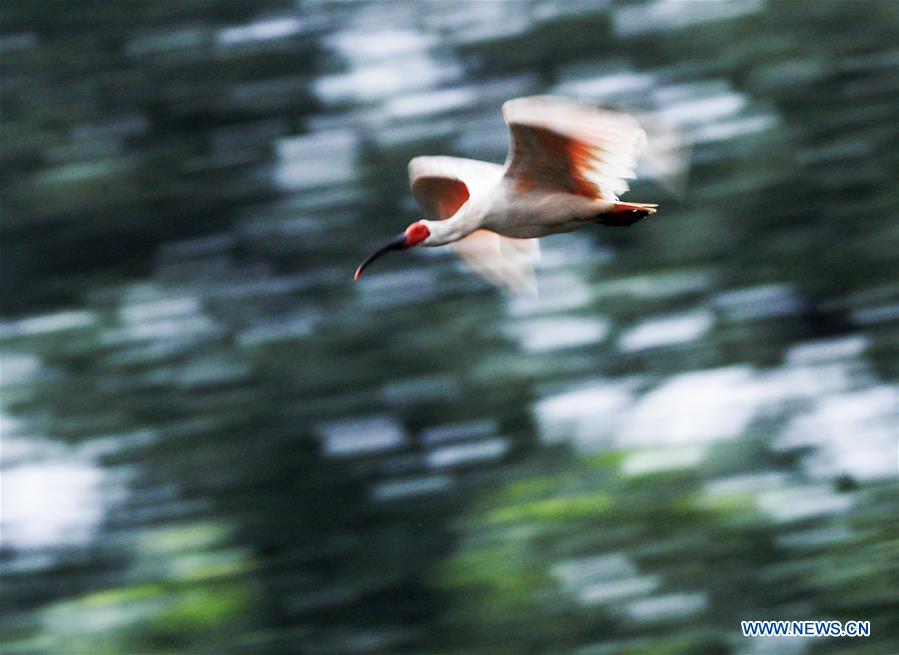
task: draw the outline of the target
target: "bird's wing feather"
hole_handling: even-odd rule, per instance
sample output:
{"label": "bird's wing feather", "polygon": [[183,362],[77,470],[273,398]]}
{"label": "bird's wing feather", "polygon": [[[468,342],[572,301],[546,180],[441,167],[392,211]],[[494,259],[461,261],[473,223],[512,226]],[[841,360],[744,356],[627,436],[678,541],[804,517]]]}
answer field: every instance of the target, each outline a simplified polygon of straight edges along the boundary
{"label": "bird's wing feather", "polygon": [[468,266],[492,283],[518,293],[537,296],[536,279],[534,273],[534,268],[540,258],[539,239],[519,239],[502,236],[488,230],[481,229],[452,244],[453,249]]}
{"label": "bird's wing feather", "polygon": [[549,96],[531,96],[508,101],[503,105],[503,114],[511,133],[510,149],[506,163],[506,175],[513,179],[520,192],[536,188],[573,193],[592,198],[615,200],[628,189],[627,179],[633,179],[638,156],[646,144],[646,136],[636,119],[626,114],[602,110],[567,99]]}
{"label": "bird's wing feather", "polygon": [[444,156],[425,156],[412,159],[408,168],[411,188],[415,198],[427,218],[434,220],[441,220],[451,217],[473,195],[477,195],[492,186],[504,174],[503,166],[475,160]]}
{"label": "bird's wing feather", "polygon": [[[492,189],[506,171],[502,166],[485,162],[453,157],[416,157],[409,163],[409,176],[413,194],[428,219],[441,220],[451,217],[469,198]],[[533,269],[539,258],[539,243],[537,239],[518,239],[502,236],[487,230],[478,230],[466,237],[451,244],[457,255],[471,268],[489,281],[518,293],[536,294],[536,283]]]}

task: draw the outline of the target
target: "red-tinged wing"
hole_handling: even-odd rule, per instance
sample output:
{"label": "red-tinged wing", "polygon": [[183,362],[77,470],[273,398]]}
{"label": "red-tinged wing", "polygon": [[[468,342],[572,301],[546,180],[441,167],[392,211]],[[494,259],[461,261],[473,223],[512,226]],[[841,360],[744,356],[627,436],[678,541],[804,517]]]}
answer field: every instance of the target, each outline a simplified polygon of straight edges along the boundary
{"label": "red-tinged wing", "polygon": [[[409,175],[413,194],[428,220],[441,220],[451,217],[469,198],[493,189],[505,172],[502,166],[480,161],[451,157],[417,157],[409,163]],[[458,256],[471,268],[489,281],[518,293],[537,294],[533,269],[539,258],[539,242],[535,239],[517,239],[501,236],[488,230],[478,230],[470,235],[451,244]]]}
{"label": "red-tinged wing", "polygon": [[412,185],[413,193],[426,217],[432,220],[443,220],[454,215],[463,204],[469,199],[470,195],[467,186],[459,180],[450,178],[425,176],[417,179]]}
{"label": "red-tinged wing", "polygon": [[548,96],[533,96],[508,101],[503,106],[503,114],[512,134],[505,175],[513,179],[519,191],[524,192],[534,189],[569,192],[591,198],[615,200],[629,188],[626,180],[634,178],[637,159],[646,144],[646,136],[636,119],[626,114],[601,110],[566,99]]}
{"label": "red-tinged wing", "polygon": [[442,156],[428,156],[412,158],[408,166],[410,182],[413,194],[426,217],[432,220],[443,220],[455,214],[471,195],[476,195],[493,186],[501,177],[504,171],[502,166],[470,159]]}

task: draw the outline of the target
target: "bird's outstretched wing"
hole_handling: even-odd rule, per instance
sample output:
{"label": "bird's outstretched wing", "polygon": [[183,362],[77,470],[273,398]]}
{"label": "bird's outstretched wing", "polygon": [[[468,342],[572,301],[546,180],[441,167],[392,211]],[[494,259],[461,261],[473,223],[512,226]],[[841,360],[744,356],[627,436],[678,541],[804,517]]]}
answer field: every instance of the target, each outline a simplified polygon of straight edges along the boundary
{"label": "bird's outstretched wing", "polygon": [[569,99],[547,96],[532,96],[507,101],[501,109],[512,134],[505,174],[513,180],[521,192],[536,188],[561,191],[614,201],[629,188],[626,179],[633,179],[638,157],[646,144],[646,135],[636,119],[626,114],[598,109]]}
{"label": "bird's outstretched wing", "polygon": [[[495,164],[462,158],[437,156],[413,158],[409,165],[409,174],[413,195],[428,219],[441,220],[451,217],[468,199],[494,187],[506,171],[503,167]],[[533,269],[539,258],[539,244],[537,239],[517,239],[502,236],[486,230],[478,230],[472,234],[451,244],[454,250],[468,266],[493,283],[519,293],[536,294],[536,284]]]}
{"label": "bird's outstretched wing", "polygon": [[540,258],[539,239],[521,239],[502,236],[488,230],[481,229],[452,244],[453,249],[466,264],[489,281],[514,292],[536,296],[537,290],[534,269]]}
{"label": "bird's outstretched wing", "polygon": [[504,172],[503,167],[495,164],[469,159],[445,156],[421,156],[411,160],[408,167],[410,183],[414,197],[429,220],[441,220],[451,217],[472,195],[476,195],[490,188],[500,179]]}

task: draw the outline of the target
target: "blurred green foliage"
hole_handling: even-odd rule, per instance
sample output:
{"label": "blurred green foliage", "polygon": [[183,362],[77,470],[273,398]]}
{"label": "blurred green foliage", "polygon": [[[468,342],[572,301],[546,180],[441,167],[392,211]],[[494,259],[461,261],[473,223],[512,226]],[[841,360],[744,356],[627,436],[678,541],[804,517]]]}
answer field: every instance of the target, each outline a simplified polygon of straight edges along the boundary
{"label": "blurred green foliage", "polygon": [[[896,51],[899,7],[895,2],[325,2],[204,0],[148,2],[0,2],[0,302],[2,309],[3,544],[0,548],[0,653],[13,655],[364,654],[530,653],[571,655],[826,653],[892,655],[899,651],[899,486],[884,460],[899,364]],[[661,202],[659,215],[629,230],[589,230],[545,240],[540,300],[530,303],[502,296],[440,254],[396,260],[355,287],[351,272],[370,246],[417,216],[407,189],[406,164],[416,154],[450,154],[502,161],[507,142],[498,107],[507,97],[549,91],[639,110],[673,111],[696,139],[687,195],[674,200],[639,179],[628,198]],[[740,619],[870,619],[873,638],[760,642],[739,636]],[[596,339],[566,343],[574,322]],[[694,332],[672,341],[672,320]],[[639,347],[624,347],[640,331],[653,337]]]}

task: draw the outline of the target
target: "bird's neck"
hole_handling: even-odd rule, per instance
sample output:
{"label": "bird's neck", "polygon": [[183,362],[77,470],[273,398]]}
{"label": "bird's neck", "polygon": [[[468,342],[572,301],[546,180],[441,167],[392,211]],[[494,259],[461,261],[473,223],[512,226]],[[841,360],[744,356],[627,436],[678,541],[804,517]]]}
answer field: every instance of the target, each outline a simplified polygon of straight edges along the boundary
{"label": "bird's neck", "polygon": [[448,244],[463,238],[481,227],[484,216],[476,206],[466,203],[450,218],[440,221],[428,221],[427,224],[431,232],[431,236],[425,245],[436,246]]}

